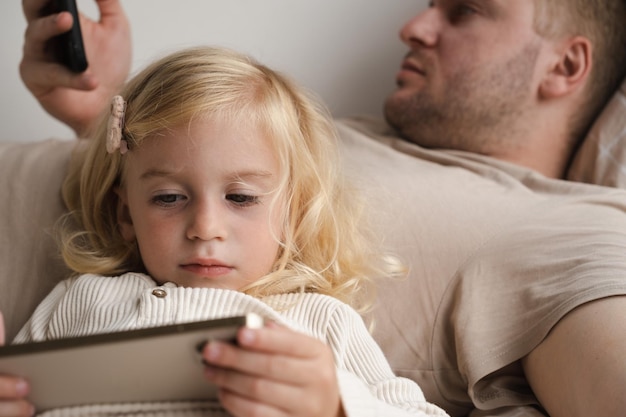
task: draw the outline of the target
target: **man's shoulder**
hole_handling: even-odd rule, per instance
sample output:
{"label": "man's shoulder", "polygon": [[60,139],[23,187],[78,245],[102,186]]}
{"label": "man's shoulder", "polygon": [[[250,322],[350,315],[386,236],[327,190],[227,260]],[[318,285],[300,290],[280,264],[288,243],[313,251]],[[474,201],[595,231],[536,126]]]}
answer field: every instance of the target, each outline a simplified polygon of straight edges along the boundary
{"label": "man's shoulder", "polygon": [[[503,178],[498,173],[514,177],[514,181],[533,174],[531,170],[486,156],[470,152],[437,148],[426,148],[407,140],[402,137],[382,119],[371,116],[361,116],[335,120],[340,140],[340,147],[349,168],[365,166],[388,172],[389,169],[411,171],[411,175],[417,174],[424,175],[443,175],[452,172],[456,175],[464,176],[468,172],[473,177],[485,177],[491,180]],[[428,172],[429,166],[435,172]]]}
{"label": "man's shoulder", "polygon": [[362,115],[336,119],[335,123],[338,128],[346,131],[351,130],[367,136],[382,136],[397,137],[397,134],[382,118],[374,116]]}

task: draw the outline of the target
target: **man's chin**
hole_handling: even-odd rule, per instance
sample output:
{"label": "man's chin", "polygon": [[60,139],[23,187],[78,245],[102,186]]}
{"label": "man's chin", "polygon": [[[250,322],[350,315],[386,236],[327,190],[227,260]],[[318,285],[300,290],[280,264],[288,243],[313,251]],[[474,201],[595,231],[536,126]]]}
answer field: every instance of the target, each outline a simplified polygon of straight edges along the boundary
{"label": "man's chin", "polygon": [[395,129],[398,130],[402,123],[402,118],[406,116],[406,100],[398,90],[396,90],[389,95],[384,102],[383,111],[385,119],[390,126]]}

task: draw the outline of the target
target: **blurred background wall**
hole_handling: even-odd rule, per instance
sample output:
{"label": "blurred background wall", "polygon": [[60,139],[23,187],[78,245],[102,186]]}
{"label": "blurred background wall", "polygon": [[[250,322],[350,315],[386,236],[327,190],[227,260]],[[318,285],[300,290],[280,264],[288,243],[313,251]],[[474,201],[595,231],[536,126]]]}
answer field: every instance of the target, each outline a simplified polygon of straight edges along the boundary
{"label": "blurred background wall", "polygon": [[[134,49],[133,73],[155,58],[178,48],[199,44],[219,45],[234,48],[250,54],[262,62],[289,75],[318,94],[326,103],[336,117],[358,114],[380,115],[384,97],[393,89],[395,73],[407,48],[399,41],[398,32],[403,23],[426,6],[426,0],[215,0],[121,0],[132,25]],[[45,113],[23,85],[19,77],[18,68],[26,23],[21,8],[21,0],[3,0],[0,5],[0,49],[3,58],[0,62],[0,90],[3,96],[0,101],[1,141],[34,141],[52,137],[63,138],[75,137],[71,130]],[[95,0],[77,0],[79,10],[92,17],[98,17]]]}

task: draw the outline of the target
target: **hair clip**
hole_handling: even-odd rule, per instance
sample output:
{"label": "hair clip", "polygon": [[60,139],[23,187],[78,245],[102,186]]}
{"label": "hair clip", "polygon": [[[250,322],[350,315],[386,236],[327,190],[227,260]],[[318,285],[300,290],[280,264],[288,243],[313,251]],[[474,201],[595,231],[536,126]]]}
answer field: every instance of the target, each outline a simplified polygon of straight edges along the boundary
{"label": "hair clip", "polygon": [[110,154],[118,150],[123,156],[128,150],[128,144],[126,140],[122,139],[122,133],[124,125],[124,119],[126,107],[126,103],[122,97],[118,95],[112,97],[110,114],[108,124],[106,146],[106,151]]}

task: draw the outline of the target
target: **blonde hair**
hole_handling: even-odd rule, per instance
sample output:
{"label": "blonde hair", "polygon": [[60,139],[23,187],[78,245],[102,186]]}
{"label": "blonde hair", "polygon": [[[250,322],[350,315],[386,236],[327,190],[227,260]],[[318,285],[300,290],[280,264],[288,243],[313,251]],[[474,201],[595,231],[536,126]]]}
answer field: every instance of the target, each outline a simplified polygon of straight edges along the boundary
{"label": "blonde hair", "polygon": [[544,37],[551,38],[562,36],[582,36],[590,40],[593,46],[592,55],[593,64],[587,87],[587,101],[571,121],[573,141],[581,140],[589,126],[616,90],[626,75],[626,1],[622,0],[534,0],[535,8],[534,24],[536,32]]}
{"label": "blonde hair", "polygon": [[[263,130],[273,143],[283,175],[277,193],[286,204],[286,213],[279,253],[271,273],[241,290],[257,297],[296,291],[316,292],[333,296],[360,309],[368,306],[372,296],[370,283],[371,277],[396,273],[398,264],[381,254],[373,234],[363,226],[369,223],[358,193],[342,180],[334,126],[325,108],[285,77],[241,54],[220,48],[196,47],[166,56],[149,66],[128,82],[121,94],[128,101],[121,138],[127,141],[130,152],[160,132],[205,116],[226,118],[234,123],[248,123]],[[123,179],[125,157],[118,152],[108,154],[106,150],[107,120],[104,116],[86,152],[72,168],[63,187],[64,198],[71,211],[69,219],[61,226],[61,247],[65,262],[74,272],[113,275],[143,269],[137,245],[125,241],[118,230],[117,217],[118,198],[114,190]]]}

